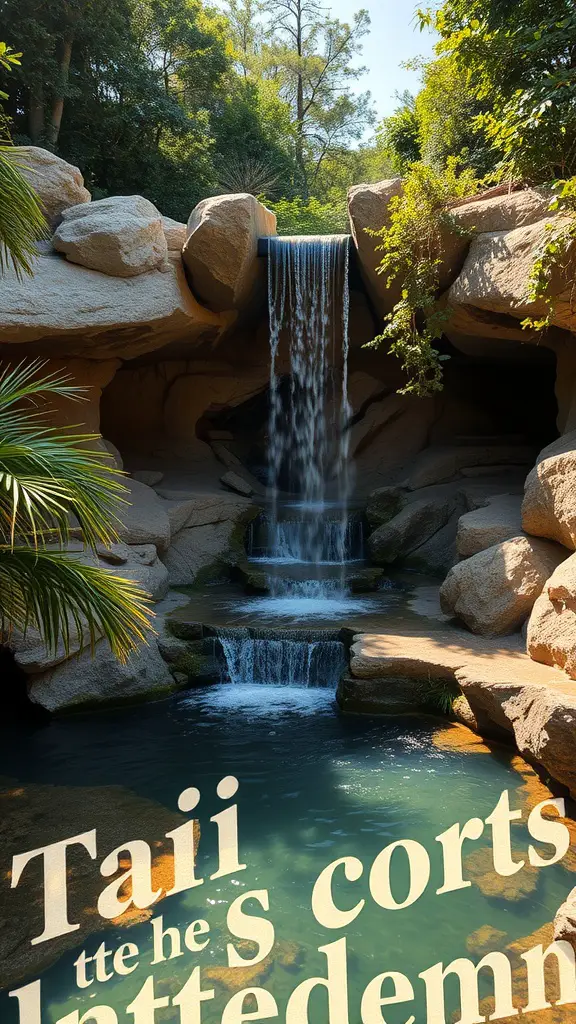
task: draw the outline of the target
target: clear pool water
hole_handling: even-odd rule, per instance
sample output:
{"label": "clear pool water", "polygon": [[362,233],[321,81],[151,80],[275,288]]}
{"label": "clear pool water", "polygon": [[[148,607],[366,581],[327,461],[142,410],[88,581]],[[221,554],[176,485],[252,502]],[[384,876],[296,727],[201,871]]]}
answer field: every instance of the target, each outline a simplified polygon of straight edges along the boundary
{"label": "clear pool water", "polygon": [[[299,982],[322,973],[326,963],[318,948],[347,934],[350,1024],[360,1024],[359,999],[367,983],[381,971],[402,971],[414,982],[416,1024],[426,1024],[425,1000],[418,973],[442,959],[446,963],[461,955],[477,961],[489,948],[505,950],[510,943],[533,936],[550,921],[574,883],[573,862],[517,876],[499,887],[491,884],[488,845],[470,842],[472,888],[437,897],[442,874],[440,851],[433,838],[455,822],[488,815],[506,788],[515,807],[527,808],[541,800],[544,787],[522,760],[504,747],[485,748],[471,734],[430,718],[369,719],[340,717],[329,690],[280,686],[221,685],[154,704],[54,721],[41,728],[0,729],[2,878],[11,855],[34,847],[43,826],[64,838],[97,824],[102,857],[116,843],[143,832],[160,838],[177,818],[177,797],[185,787],[200,788],[202,886],[159,902],[152,913],[162,914],[164,926],[183,928],[197,917],[207,919],[213,931],[206,950],[151,967],[149,920],[106,926],[85,907],[83,929],[52,955],[23,941],[38,922],[38,907],[22,905],[18,934],[12,937],[5,887],[0,922],[4,985],[12,988],[42,977],[43,1024],[53,1024],[67,1013],[102,1002],[115,1008],[120,1024],[134,1024],[125,1009],[153,970],[157,996],[174,995],[198,964],[217,997],[202,1007],[202,1024],[216,1024],[235,990],[260,984],[275,994],[283,1021],[287,998]],[[330,932],[315,921],[310,906],[312,886],[320,871],[334,859],[352,853],[368,867],[383,846],[410,837],[426,846],[432,861],[432,881],[418,903],[398,913],[384,911],[371,900],[364,881],[355,884],[353,897],[344,883],[335,886],[341,906],[352,906],[360,896],[367,899],[363,911],[345,931]],[[227,908],[241,892],[268,889],[277,942],[272,958],[250,973],[226,970]],[[221,805],[214,794],[217,782],[230,773],[239,779],[240,848],[247,870],[210,882],[215,860],[214,829],[207,820]],[[130,940],[147,953],[135,973],[78,991],[72,964],[82,948],[93,954],[104,939],[110,949]],[[329,1015],[321,992],[311,999],[310,1024],[327,1024]],[[0,991],[1,1024],[17,1024],[16,1004]],[[389,1006],[384,1013],[387,1024],[405,1024],[407,1006]],[[173,1006],[156,1011],[156,1024],[179,1024],[179,1013]],[[392,874],[398,894],[407,889],[406,869],[399,860]],[[514,825],[514,848],[525,852],[528,838],[524,824]],[[458,1004],[457,986],[447,985],[448,1022]],[[572,1020],[570,1006],[549,1020]]]}

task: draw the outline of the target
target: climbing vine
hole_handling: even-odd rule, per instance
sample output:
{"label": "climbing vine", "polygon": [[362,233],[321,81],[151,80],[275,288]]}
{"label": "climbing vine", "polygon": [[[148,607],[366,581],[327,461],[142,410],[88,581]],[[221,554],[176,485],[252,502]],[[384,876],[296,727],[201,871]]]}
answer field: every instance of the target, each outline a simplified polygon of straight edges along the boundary
{"label": "climbing vine", "polygon": [[386,277],[386,287],[399,280],[402,286],[401,297],[385,320],[385,329],[366,346],[376,347],[388,341],[390,353],[398,357],[407,376],[407,383],[398,393],[424,397],[442,389],[442,362],[449,357],[441,355],[436,348],[449,314],[437,302],[447,236],[462,233],[449,215],[449,203],[478,193],[480,184],[472,169],[462,169],[458,158],[451,157],[441,174],[420,161],[411,165],[403,181],[402,193],[391,199],[389,207],[389,226],[370,234],[381,240],[376,250],[384,253],[378,272]]}
{"label": "climbing vine", "polygon": [[[545,316],[538,318],[527,317],[522,323],[523,328],[543,331],[551,325],[555,310],[556,301],[552,286],[554,275],[560,272],[567,276],[572,258],[572,247],[576,237],[576,176],[554,183],[554,195],[549,208],[551,212],[563,215],[546,225],[546,234],[532,267],[529,278],[528,296],[531,302],[544,301],[547,311]],[[572,274],[572,299],[576,288],[576,282]]]}

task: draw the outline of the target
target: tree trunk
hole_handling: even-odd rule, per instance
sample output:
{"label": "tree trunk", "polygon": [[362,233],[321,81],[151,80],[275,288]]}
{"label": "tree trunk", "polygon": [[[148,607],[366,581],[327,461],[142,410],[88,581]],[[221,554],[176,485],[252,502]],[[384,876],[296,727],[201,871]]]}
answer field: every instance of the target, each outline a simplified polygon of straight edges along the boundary
{"label": "tree trunk", "polygon": [[41,145],[44,140],[44,90],[41,82],[30,88],[29,103],[29,113],[28,120],[30,137],[33,145]]}
{"label": "tree trunk", "polygon": [[69,73],[73,44],[73,33],[63,40],[62,49],[62,54],[60,64],[60,85],[59,94],[55,96],[52,106],[51,117],[48,140],[49,145],[53,150],[57,145],[62,119],[64,107],[66,87],[68,83]]}
{"label": "tree trunk", "polygon": [[[297,78],[296,112],[297,116],[296,131],[296,161],[299,168],[301,177],[303,198],[306,203],[309,199],[309,191],[305,164],[304,143],[304,87],[302,74],[299,67]],[[303,55],[303,23],[301,4],[298,2],[296,34],[297,52],[300,61]]]}

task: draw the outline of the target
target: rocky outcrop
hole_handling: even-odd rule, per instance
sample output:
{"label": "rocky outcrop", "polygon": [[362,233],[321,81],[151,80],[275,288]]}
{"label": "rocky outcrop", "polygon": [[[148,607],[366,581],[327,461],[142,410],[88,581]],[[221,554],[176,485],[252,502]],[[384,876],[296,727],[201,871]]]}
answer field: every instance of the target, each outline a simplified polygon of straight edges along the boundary
{"label": "rocky outcrop", "polygon": [[508,465],[512,466],[531,465],[535,454],[531,447],[523,445],[462,445],[458,446],[436,446],[425,449],[415,460],[408,479],[408,486],[411,491],[450,480],[462,474],[464,470],[475,467],[485,467],[495,465]]}
{"label": "rocky outcrop", "polygon": [[378,231],[385,227],[389,227],[390,221],[388,209],[390,200],[402,191],[402,181],[399,177],[368,185],[358,185],[349,190],[348,207],[352,236],[357,249],[362,273],[370,295],[379,315],[383,316],[391,310],[400,297],[400,287],[394,283],[388,288],[385,275],[377,273],[383,254],[377,251],[380,239],[373,237],[369,232]]}
{"label": "rocky outcrop", "polygon": [[166,551],[170,544],[171,534],[170,523],[165,503],[152,488],[136,480],[129,479],[124,482],[128,489],[126,497],[126,504],[118,511],[121,522],[118,530],[120,539],[131,545],[154,544],[160,552]]}
{"label": "rocky outcrop", "polygon": [[501,494],[490,498],[488,506],[468,512],[459,519],[457,533],[457,550],[460,558],[467,558],[479,552],[520,535],[522,531],[521,511],[522,495]]}
{"label": "rocky outcrop", "polygon": [[576,550],[576,430],[569,434],[563,436],[544,449],[538,457],[536,465],[526,480],[522,516],[524,530],[535,536],[545,537],[557,541],[572,550]]}
{"label": "rocky outcrop", "polygon": [[19,280],[10,268],[0,277],[0,346],[10,346],[10,354],[31,355],[50,353],[54,358],[73,357],[96,359],[133,358],[179,342],[188,353],[201,342],[218,338],[228,321],[201,307],[191,293],[179,258],[169,260],[167,273],[156,269],[132,278],[117,278],[70,263],[58,255],[41,255],[34,263],[34,277],[25,275]]}
{"label": "rocky outcrop", "polygon": [[229,575],[232,568],[244,559],[243,534],[248,523],[259,513],[260,509],[250,501],[223,493],[214,495],[194,495],[166,501],[172,525],[173,539],[164,559],[172,586],[188,586],[205,579],[212,582]]}
{"label": "rocky outcrop", "polygon": [[472,632],[482,635],[506,635],[520,629],[530,613],[547,580],[566,555],[566,551],[557,545],[521,536],[493,546],[455,565],[450,571],[440,590],[441,606],[444,614],[460,619]]}
{"label": "rocky outcrop", "polygon": [[450,208],[450,216],[459,228],[475,235],[483,233],[511,230],[538,222],[548,215],[550,197],[548,193],[531,188],[508,192],[498,195],[469,200]]}
{"label": "rocky outcrop", "polygon": [[555,666],[565,671],[572,679],[576,679],[576,553],[561,564],[546,583],[542,594],[535,603],[528,625],[527,648],[532,659],[543,664]]}
{"label": "rocky outcrop", "polygon": [[448,522],[455,508],[455,497],[448,495],[434,495],[410,502],[392,518],[381,526],[370,536],[368,545],[371,558],[378,565],[389,565],[404,557],[426,542]]}
{"label": "rocky outcrop", "polygon": [[168,250],[181,252],[186,240],[187,228],[187,224],[176,221],[168,217],[162,216],[162,225]]}
{"label": "rocky outcrop", "polygon": [[[576,685],[558,670],[534,663],[524,652],[520,636],[501,640],[497,644],[447,627],[427,636],[418,633],[386,634],[368,634],[357,636],[352,647],[351,674],[356,681],[354,707],[348,704],[348,710],[363,711],[363,685],[365,681],[369,703],[377,699],[378,686],[385,695],[387,687],[396,687],[404,679],[412,688],[415,681],[429,681],[431,686],[457,684],[468,700],[474,716],[470,721],[488,722],[496,735],[510,734],[522,754],[542,765],[553,778],[567,787],[576,797]],[[345,696],[341,689],[339,699]]]}
{"label": "rocky outcrop", "polygon": [[84,179],[79,169],[47,150],[32,146],[16,147],[12,153],[7,153],[32,186],[40,199],[47,218],[53,225],[57,224],[64,210],[70,207],[91,202],[91,195],[84,186]]}
{"label": "rocky outcrop", "polygon": [[187,237],[183,250],[183,257],[196,297],[214,312],[245,309],[262,298],[265,279],[265,263],[257,261],[257,238],[276,234],[276,216],[249,194],[241,194],[219,196],[203,200],[193,211],[187,225]]}
{"label": "rocky outcrop", "polygon": [[155,643],[152,639],[149,644],[144,644],[123,664],[113,655],[105,641],[99,641],[93,653],[88,649],[62,663],[52,670],[32,677],[28,689],[30,700],[53,713],[80,707],[108,703],[118,704],[127,701],[140,700],[169,692],[175,688],[175,683]]}
{"label": "rocky outcrop", "polygon": [[114,277],[133,277],[151,270],[163,268],[166,264],[168,248],[161,215],[151,202],[140,196],[117,196],[73,207],[64,211],[61,222],[53,236],[52,243],[56,250],[63,253],[69,261]]}
{"label": "rocky outcrop", "polygon": [[[166,596],[169,587],[168,570],[158,556],[157,548],[152,544],[130,545],[120,542],[108,547],[100,545],[95,553],[85,549],[81,541],[71,540],[66,553],[82,562],[102,569],[137,584],[151,597],[153,602],[161,602]],[[16,664],[29,676],[35,676],[57,667],[67,660],[90,646],[90,636],[87,627],[80,630],[76,622],[70,620],[68,649],[60,642],[55,650],[48,650],[38,631],[31,626],[23,633],[13,631],[8,645],[13,652]]]}
{"label": "rocky outcrop", "polygon": [[[473,240],[462,271],[450,289],[448,299],[450,305],[456,307],[471,307],[519,320],[529,317],[537,318],[546,316],[548,311],[544,300],[533,301],[529,294],[529,280],[534,261],[549,236],[547,225],[555,218],[548,217],[533,223],[507,230],[488,231],[477,235]],[[571,283],[573,268],[568,260],[568,265],[554,276],[550,288],[550,293],[554,298],[553,323],[559,327],[576,330],[576,320],[571,301]]]}

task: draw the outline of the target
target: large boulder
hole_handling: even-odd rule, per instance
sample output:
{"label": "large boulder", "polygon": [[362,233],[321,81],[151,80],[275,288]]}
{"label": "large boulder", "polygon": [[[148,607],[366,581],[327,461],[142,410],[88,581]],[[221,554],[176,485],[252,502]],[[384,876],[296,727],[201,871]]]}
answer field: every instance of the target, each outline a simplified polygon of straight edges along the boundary
{"label": "large boulder", "polygon": [[127,544],[132,545],[153,544],[161,552],[167,550],[170,544],[171,532],[166,502],[150,487],[136,480],[128,479],[124,481],[129,493],[124,496],[124,502],[118,513],[120,521],[118,536]]}
{"label": "large boulder", "polygon": [[576,680],[576,553],[559,566],[548,581],[543,592],[536,602],[529,620],[527,638],[527,649],[532,659],[543,664],[560,667],[572,678]]}
{"label": "large boulder", "polygon": [[465,201],[450,210],[450,215],[461,229],[476,234],[508,230],[534,223],[546,217],[549,209],[550,195],[531,188]]}
{"label": "large boulder", "polygon": [[[505,317],[520,320],[530,317],[537,318],[547,315],[548,309],[543,298],[533,302],[529,294],[530,275],[536,258],[550,236],[546,227],[554,218],[545,218],[534,223],[508,230],[481,233],[473,239],[463,269],[450,288],[448,300],[451,307],[472,307]],[[572,300],[572,281],[574,274],[574,260],[571,255],[564,268],[553,275],[548,293],[555,299],[551,323],[572,331],[576,330],[576,320]],[[532,340],[527,334],[525,341]]]}
{"label": "large boulder", "polygon": [[422,545],[447,524],[455,509],[456,498],[453,494],[420,498],[406,505],[392,518],[377,529],[368,539],[368,547],[371,559],[378,565],[386,565],[394,563]]}
{"label": "large boulder", "polygon": [[168,247],[161,216],[151,202],[140,196],[116,196],[93,202],[88,205],[79,205],[64,211],[61,222],[52,239],[53,247],[66,255],[67,259],[82,266],[116,277],[132,277],[166,265]]}
{"label": "large boulder", "polygon": [[459,518],[457,533],[457,551],[460,558],[467,558],[481,551],[520,535],[522,531],[521,511],[522,495],[503,494],[492,497],[487,506],[468,512]]}
{"label": "large boulder", "polygon": [[474,633],[481,635],[506,635],[520,629],[530,613],[545,584],[556,568],[566,558],[566,550],[557,545],[522,536],[518,536],[480,552],[454,566],[450,571],[440,590],[440,599],[443,612],[460,620]]}
{"label": "large boulder", "polygon": [[[387,275],[378,273],[383,254],[378,248],[382,240],[370,233],[391,225],[389,207],[391,200],[402,192],[402,181],[399,177],[372,184],[362,184],[352,187],[348,194],[348,208],[352,235],[356,246],[363,276],[374,305],[379,315],[384,316],[390,312],[401,296],[402,282],[396,279],[387,287]],[[461,270],[469,244],[469,236],[459,225],[455,231],[451,219],[447,217],[441,228],[441,264],[439,291],[447,289]]]}
{"label": "large boulder", "polygon": [[388,209],[390,200],[402,191],[402,181],[399,177],[372,184],[361,184],[350,189],[348,196],[348,206],[351,230],[358,254],[361,268],[370,295],[378,312],[382,316],[391,311],[400,296],[400,286],[394,282],[387,288],[385,276],[377,273],[383,253],[376,251],[381,239],[373,237],[369,232],[388,227],[390,223]]}
{"label": "large boulder", "polygon": [[39,147],[26,146],[16,148],[7,154],[14,162],[40,198],[47,219],[54,225],[59,221],[63,211],[78,204],[89,204],[92,196],[84,186],[84,179],[79,169],[52,153]]}
{"label": "large boulder", "polygon": [[167,273],[157,269],[131,278],[112,277],[69,262],[54,254],[40,256],[34,263],[34,276],[24,275],[19,279],[10,267],[0,277],[0,344],[18,346],[25,343],[33,354],[49,352],[56,358],[76,356],[93,359],[134,358],[170,344],[180,345],[183,352],[188,352],[201,342],[216,341],[228,321],[201,307],[194,298],[186,281],[180,258],[170,259]]}
{"label": "large boulder", "polygon": [[555,540],[572,550],[576,550],[576,431],[572,431],[543,449],[538,458],[536,465],[527,478],[525,485],[525,494],[522,509],[523,529],[530,534]]}
{"label": "large boulder", "polygon": [[[231,568],[241,563],[246,558],[242,540],[247,524],[260,513],[260,508],[248,500],[228,494],[191,496],[165,501],[170,508],[173,535],[171,545],[164,558],[171,586],[187,586],[204,580],[212,581],[229,575]],[[164,491],[168,496],[172,492]]]}
{"label": "large boulder", "polygon": [[28,688],[29,700],[51,712],[103,703],[121,703],[168,693],[177,686],[160,653],[155,639],[151,636],[149,643],[142,644],[124,664],[115,657],[105,641],[98,641],[94,654],[88,649],[48,671],[31,677]]}
{"label": "large boulder", "polygon": [[264,259],[259,262],[257,252],[258,237],[276,235],[276,216],[249,193],[213,197],[203,200],[193,211],[187,224],[187,237],[182,254],[194,292],[200,301],[213,311],[242,310],[262,298],[266,267]]}

